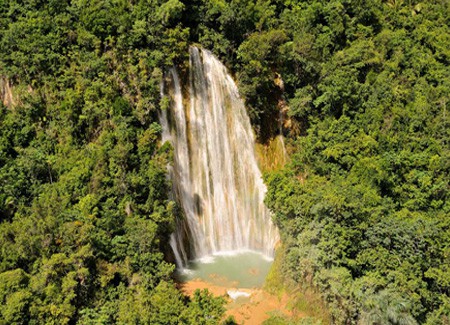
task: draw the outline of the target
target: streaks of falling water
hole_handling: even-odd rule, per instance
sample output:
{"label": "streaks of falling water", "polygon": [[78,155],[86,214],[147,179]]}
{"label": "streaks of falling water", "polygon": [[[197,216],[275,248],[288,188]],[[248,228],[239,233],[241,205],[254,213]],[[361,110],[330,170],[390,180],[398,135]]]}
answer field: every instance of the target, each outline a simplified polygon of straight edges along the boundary
{"label": "streaks of falling water", "polygon": [[221,252],[251,250],[259,251],[268,256],[272,256],[278,233],[271,220],[270,214],[263,202],[266,190],[254,153],[254,136],[243,102],[239,96],[237,87],[223,64],[208,51],[191,46],[190,51],[189,88],[189,100],[183,103],[183,95],[179,77],[175,69],[171,69],[168,75],[171,103],[169,110],[161,112],[160,117],[163,133],[163,141],[171,141],[174,148],[174,165],[169,171],[173,186],[173,193],[183,208],[185,219],[177,221],[177,228],[170,240],[178,267],[182,268],[186,265],[188,256],[183,246],[188,241],[190,245],[190,258],[200,258]]}

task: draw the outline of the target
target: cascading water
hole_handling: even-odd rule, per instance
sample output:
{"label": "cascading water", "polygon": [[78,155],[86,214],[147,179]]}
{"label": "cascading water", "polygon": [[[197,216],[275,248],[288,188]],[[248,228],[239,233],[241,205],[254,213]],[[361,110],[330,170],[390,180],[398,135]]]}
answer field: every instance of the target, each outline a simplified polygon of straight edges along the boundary
{"label": "cascading water", "polygon": [[[237,87],[224,66],[208,51],[191,46],[190,55],[188,100],[184,102],[181,83],[176,70],[172,68],[166,77],[171,103],[170,108],[162,112],[160,116],[163,133],[163,141],[171,140],[174,148],[174,164],[169,172],[173,185],[173,193],[183,208],[185,219],[177,221],[177,229],[172,235],[170,243],[173,249],[178,267],[183,268],[186,264],[189,257],[194,259],[226,252],[252,250],[260,252],[268,256],[272,256],[278,233],[271,220],[270,214],[263,201],[266,190],[254,153],[254,136],[243,102],[239,96]],[[187,242],[189,250],[184,249]]]}

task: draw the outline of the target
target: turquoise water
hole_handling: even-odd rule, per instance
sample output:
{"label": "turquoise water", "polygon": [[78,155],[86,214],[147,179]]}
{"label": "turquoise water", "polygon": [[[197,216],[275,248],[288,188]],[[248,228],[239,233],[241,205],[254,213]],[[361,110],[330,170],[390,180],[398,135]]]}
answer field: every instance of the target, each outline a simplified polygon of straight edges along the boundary
{"label": "turquoise water", "polygon": [[250,251],[248,252],[234,252],[226,254],[210,256],[194,261],[190,262],[188,268],[183,270],[178,273],[178,277],[181,282],[185,281],[199,279],[215,285],[240,288],[257,288],[262,287],[271,265],[273,261],[260,253]]}

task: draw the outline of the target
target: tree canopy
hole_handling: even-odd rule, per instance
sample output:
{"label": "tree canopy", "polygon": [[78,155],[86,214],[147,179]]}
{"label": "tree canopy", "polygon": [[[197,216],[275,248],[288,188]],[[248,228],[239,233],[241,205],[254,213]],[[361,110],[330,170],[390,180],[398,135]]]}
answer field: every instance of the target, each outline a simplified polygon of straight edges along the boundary
{"label": "tree canopy", "polygon": [[[0,1],[0,131],[0,324],[142,324],[217,324],[223,313],[223,300],[199,291],[192,300],[181,295],[171,279],[174,267],[169,261],[168,238],[182,212],[170,198],[165,166],[173,160],[170,145],[161,143],[157,113],[167,104],[160,97],[160,85],[166,68],[174,65],[186,70],[189,44],[198,44],[211,50],[228,65],[236,80],[261,143],[281,132],[285,135],[291,162],[282,169],[265,174],[268,191],[266,201],[281,232],[285,257],[283,275],[300,286],[313,288],[321,294],[336,324],[448,324],[450,317],[450,108],[450,3],[445,0],[424,1],[414,0],[303,0],[230,0],[101,0],[21,1]],[[288,108],[283,124],[278,121],[282,107]]]}

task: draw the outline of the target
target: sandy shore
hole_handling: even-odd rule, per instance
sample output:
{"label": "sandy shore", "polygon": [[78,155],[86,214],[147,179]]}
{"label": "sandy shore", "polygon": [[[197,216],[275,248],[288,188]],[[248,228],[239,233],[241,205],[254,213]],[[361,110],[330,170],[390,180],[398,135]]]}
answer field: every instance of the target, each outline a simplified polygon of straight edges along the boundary
{"label": "sandy shore", "polygon": [[[262,289],[243,289],[214,285],[201,280],[192,280],[184,283],[180,283],[179,287],[184,294],[192,296],[196,289],[207,289],[212,293],[217,296],[223,295],[227,297],[228,301],[227,306],[226,317],[233,315],[238,324],[253,325],[261,324],[265,320],[269,318],[271,312],[276,312],[291,316],[291,312],[286,307],[289,298],[285,295],[279,298],[266,292]],[[250,294],[250,298],[239,298],[235,301],[228,296],[227,291],[229,290],[238,290]]]}

